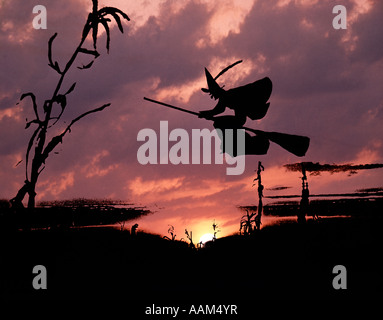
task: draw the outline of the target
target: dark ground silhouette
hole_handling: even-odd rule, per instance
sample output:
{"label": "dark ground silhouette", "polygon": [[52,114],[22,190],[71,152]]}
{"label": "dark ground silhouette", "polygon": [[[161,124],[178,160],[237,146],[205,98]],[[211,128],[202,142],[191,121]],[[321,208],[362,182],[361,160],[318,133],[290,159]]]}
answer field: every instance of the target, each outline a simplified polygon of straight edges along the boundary
{"label": "dark ground silhouette", "polygon": [[75,227],[110,225],[136,219],[142,216],[153,213],[144,207],[137,207],[130,203],[116,200],[111,200],[105,199],[101,200],[97,199],[86,199],[82,198],[78,199],[57,201],[47,201],[41,202],[34,209],[22,208],[16,209],[10,206],[9,202],[5,200],[0,200],[0,231],[9,231],[39,229],[65,229]]}
{"label": "dark ground silhouette", "polygon": [[[160,236],[139,232],[133,238],[128,231],[102,227],[93,228],[0,232],[1,262],[0,296],[4,299],[19,298],[113,299],[138,300],[149,302],[156,300],[168,300],[223,299],[232,303],[239,300],[253,301],[257,299],[316,299],[320,298],[347,299],[383,298],[381,287],[383,283],[382,273],[383,265],[380,253],[383,240],[381,215],[323,219],[316,221],[309,219],[304,226],[292,222],[263,228],[252,236],[230,236],[217,239],[202,249],[193,249],[185,242],[165,240]],[[335,290],[332,286],[332,267],[340,264],[347,268],[348,290]],[[34,290],[31,285],[33,277],[32,268],[37,264],[47,267],[47,290]]]}

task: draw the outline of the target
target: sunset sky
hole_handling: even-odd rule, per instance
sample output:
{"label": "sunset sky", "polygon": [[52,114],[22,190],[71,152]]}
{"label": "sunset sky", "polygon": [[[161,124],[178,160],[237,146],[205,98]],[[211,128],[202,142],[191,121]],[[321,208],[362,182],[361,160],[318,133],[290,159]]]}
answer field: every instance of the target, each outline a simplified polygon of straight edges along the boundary
{"label": "sunset sky", "polygon": [[[111,106],[100,113],[93,114],[76,123],[63,142],[48,159],[38,183],[37,200],[83,198],[107,198],[127,200],[156,212],[138,221],[140,228],[165,235],[169,224],[174,225],[178,238],[184,237],[184,229],[192,230],[195,241],[204,233],[211,232],[214,218],[220,227],[222,236],[238,230],[241,213],[236,206],[257,204],[257,190],[251,186],[259,160],[266,167],[262,177],[266,195],[299,194],[301,184],[300,173],[286,171],[283,165],[303,161],[344,164],[383,163],[383,1],[374,0],[321,1],[309,0],[221,0],[149,1],[99,0],[99,7],[114,6],[126,12],[132,21],[123,23],[125,32],[121,35],[116,24],[112,23],[110,53],[105,52],[105,32],[99,32],[98,49],[101,55],[88,70],[71,69],[63,85],[63,93],[76,81],[77,87],[68,97],[68,105],[61,124],[52,130],[52,134],[61,132],[75,116],[109,102]],[[53,44],[53,57],[63,67],[79,43],[83,26],[91,7],[91,0],[40,0],[1,0],[0,5],[0,138],[0,199],[11,199],[25,180],[25,152],[32,128],[24,130],[26,119],[33,120],[33,111],[29,98],[16,105],[22,93],[34,92],[40,107],[44,100],[51,98],[59,77],[47,64],[47,42],[54,33],[59,33]],[[246,156],[246,171],[240,176],[226,176],[226,165],[141,165],[137,160],[137,151],[143,142],[136,141],[140,129],[151,128],[159,134],[160,120],[168,121],[170,130],[181,127],[191,133],[192,129],[212,128],[212,123],[187,114],[164,108],[144,101],[144,96],[156,99],[198,112],[215,107],[215,102],[199,89],[206,86],[205,67],[214,75],[240,58],[243,62],[221,76],[218,81],[226,89],[246,84],[267,76],[274,82],[270,108],[265,118],[259,121],[247,121],[246,126],[268,131],[274,131],[310,136],[311,144],[306,156],[299,158],[272,144],[266,156]],[[383,169],[361,171],[351,177],[347,173],[327,174],[308,178],[312,194],[352,192],[363,188],[382,187]],[[47,8],[47,30],[36,30],[32,27],[33,7],[39,3]],[[347,30],[334,30],[332,9],[338,3],[347,8]],[[90,62],[89,56],[83,55],[76,60],[76,67]],[[267,190],[282,186],[292,187],[281,191]]]}

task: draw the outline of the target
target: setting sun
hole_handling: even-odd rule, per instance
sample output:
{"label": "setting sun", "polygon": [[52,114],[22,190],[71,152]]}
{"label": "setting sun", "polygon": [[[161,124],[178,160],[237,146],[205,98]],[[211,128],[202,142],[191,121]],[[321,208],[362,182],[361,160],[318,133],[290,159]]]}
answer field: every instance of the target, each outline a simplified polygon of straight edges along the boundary
{"label": "setting sun", "polygon": [[209,233],[205,233],[207,234],[202,235],[200,239],[200,241],[203,245],[204,244],[209,241],[213,240],[214,237],[213,234]]}

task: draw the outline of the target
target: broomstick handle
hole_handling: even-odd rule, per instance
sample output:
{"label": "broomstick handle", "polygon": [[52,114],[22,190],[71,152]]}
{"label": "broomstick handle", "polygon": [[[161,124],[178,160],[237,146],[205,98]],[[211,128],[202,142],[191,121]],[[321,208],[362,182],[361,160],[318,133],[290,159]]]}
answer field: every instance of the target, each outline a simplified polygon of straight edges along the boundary
{"label": "broomstick handle", "polygon": [[[192,111],[178,107],[162,102],[155,100],[150,98],[144,97],[144,100],[157,104],[161,105],[177,110],[191,114],[198,116],[200,116],[201,115],[197,112]],[[258,135],[266,135],[273,134],[272,132],[268,132],[251,128],[247,127],[241,127],[244,129]],[[210,117],[212,118],[205,118],[203,119],[215,121],[214,117]],[[279,134],[282,135],[295,137],[295,135],[283,134]]]}
{"label": "broomstick handle", "polygon": [[144,100],[146,100],[150,102],[165,106],[171,108],[181,111],[198,116],[199,116],[199,113],[185,109],[168,104],[152,99],[145,97],[144,96]]}

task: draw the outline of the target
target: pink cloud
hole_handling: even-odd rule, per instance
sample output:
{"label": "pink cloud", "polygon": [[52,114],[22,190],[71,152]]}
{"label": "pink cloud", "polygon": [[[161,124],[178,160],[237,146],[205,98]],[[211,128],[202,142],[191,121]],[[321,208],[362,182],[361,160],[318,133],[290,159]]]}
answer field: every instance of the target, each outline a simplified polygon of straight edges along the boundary
{"label": "pink cloud", "polygon": [[41,198],[51,198],[55,199],[59,198],[61,193],[74,185],[74,179],[75,173],[73,170],[72,172],[68,172],[59,176],[55,178],[43,181],[40,182],[39,187],[38,193]]}

